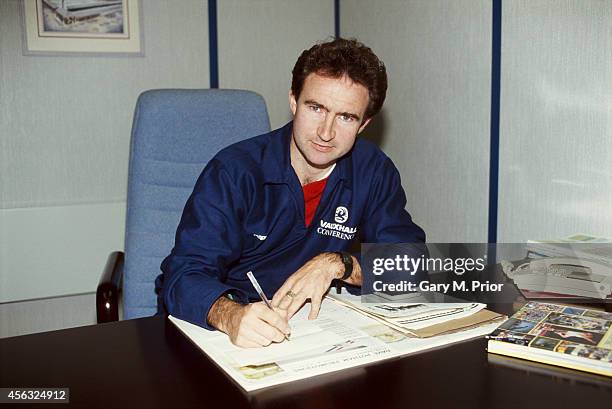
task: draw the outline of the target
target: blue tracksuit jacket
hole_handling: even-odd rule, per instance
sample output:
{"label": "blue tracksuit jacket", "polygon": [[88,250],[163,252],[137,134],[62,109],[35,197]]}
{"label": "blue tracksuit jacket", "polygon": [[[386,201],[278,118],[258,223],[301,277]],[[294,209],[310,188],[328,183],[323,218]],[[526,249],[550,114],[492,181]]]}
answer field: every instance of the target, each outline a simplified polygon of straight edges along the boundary
{"label": "blue tracksuit jacket", "polygon": [[310,227],[305,226],[303,190],[290,162],[289,150],[292,127],[290,123],[282,128],[235,144],[219,152],[207,165],[197,181],[193,192],[187,202],[176,234],[175,247],[161,264],[162,274],[156,280],[159,310],[209,329],[206,319],[210,308],[217,298],[227,293],[242,303],[260,300],[245,274],[251,270],[270,299],[287,278],[311,258],[324,251],[348,250],[350,241],[359,236],[362,242],[379,243],[412,243],[425,241],[425,233],[412,220],[405,208],[406,200],[399,173],[389,158],[374,144],[359,138],[350,152],[340,159],[330,176]]}

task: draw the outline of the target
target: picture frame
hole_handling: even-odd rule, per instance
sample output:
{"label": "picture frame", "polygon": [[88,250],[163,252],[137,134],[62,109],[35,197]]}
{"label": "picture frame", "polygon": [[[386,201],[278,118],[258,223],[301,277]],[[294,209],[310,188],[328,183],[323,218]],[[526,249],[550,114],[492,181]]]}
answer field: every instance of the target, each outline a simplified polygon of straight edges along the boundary
{"label": "picture frame", "polygon": [[144,56],[142,25],[142,9],[140,0],[22,0],[23,55],[71,55],[104,56],[114,55],[125,56]]}

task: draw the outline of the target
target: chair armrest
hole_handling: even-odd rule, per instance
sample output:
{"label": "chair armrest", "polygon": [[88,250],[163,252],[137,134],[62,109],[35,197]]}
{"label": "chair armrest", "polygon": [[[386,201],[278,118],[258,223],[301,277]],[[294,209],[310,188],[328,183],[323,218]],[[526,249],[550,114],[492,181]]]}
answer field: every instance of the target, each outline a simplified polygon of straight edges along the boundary
{"label": "chair armrest", "polygon": [[97,322],[100,323],[118,321],[119,317],[119,298],[124,265],[124,253],[120,251],[116,251],[111,253],[108,258],[97,288],[96,297],[96,302]]}

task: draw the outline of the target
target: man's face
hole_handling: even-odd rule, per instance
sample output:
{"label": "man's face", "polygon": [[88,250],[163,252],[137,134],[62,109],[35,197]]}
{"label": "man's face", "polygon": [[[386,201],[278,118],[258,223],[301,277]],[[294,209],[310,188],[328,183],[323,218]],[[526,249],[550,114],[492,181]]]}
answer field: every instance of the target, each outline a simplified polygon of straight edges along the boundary
{"label": "man's face", "polygon": [[307,169],[325,169],[332,165],[352,148],[357,136],[371,120],[363,118],[369,101],[369,96],[367,88],[360,84],[355,83],[346,76],[339,78],[331,78],[312,73],[305,78],[301,93],[298,100],[290,93],[290,106],[294,116],[293,133],[291,144],[291,158],[294,168]]}

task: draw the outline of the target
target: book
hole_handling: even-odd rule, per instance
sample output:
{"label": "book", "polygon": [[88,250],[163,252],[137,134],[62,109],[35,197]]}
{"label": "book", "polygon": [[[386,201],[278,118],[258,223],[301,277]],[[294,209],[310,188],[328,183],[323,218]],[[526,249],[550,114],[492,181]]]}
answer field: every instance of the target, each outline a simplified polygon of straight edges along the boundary
{"label": "book", "polygon": [[216,331],[210,331],[169,315],[169,320],[192,342],[199,348],[240,387],[246,391],[250,391],[350,368],[440,347],[463,341],[481,337],[492,332],[500,323],[491,321],[479,326],[467,328],[459,331],[423,338],[412,337],[383,324],[378,321],[325,297],[322,304],[319,316],[316,320],[307,320],[309,309],[306,305],[290,321],[292,331],[291,340],[272,344],[266,347],[245,349],[233,345],[226,334]]}
{"label": "book", "polygon": [[612,376],[612,313],[577,307],[530,301],[508,320],[501,325],[489,336],[487,352],[584,371],[606,376]]}

